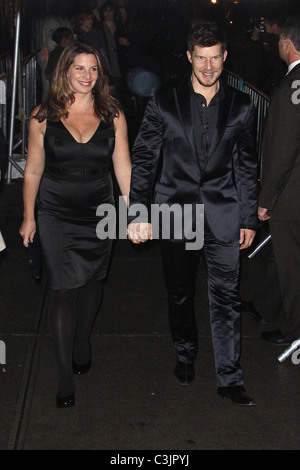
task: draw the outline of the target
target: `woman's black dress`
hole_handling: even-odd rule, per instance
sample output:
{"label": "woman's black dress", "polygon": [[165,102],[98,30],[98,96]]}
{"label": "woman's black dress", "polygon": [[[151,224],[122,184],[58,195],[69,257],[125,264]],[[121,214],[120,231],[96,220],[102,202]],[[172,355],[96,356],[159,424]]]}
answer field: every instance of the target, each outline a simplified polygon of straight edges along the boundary
{"label": "woman's black dress", "polygon": [[78,143],[73,137],[61,121],[55,122],[48,121],[44,140],[46,164],[44,174],[41,181],[37,202],[38,212],[38,229],[51,289],[69,289],[81,287],[92,281],[101,279],[106,276],[112,244],[112,239],[98,239],[96,232],[96,227],[101,218],[96,215],[97,207],[101,204],[114,204],[112,180],[110,171],[111,157],[114,149],[115,137],[113,123],[105,124],[101,122],[91,139],[86,143]]}

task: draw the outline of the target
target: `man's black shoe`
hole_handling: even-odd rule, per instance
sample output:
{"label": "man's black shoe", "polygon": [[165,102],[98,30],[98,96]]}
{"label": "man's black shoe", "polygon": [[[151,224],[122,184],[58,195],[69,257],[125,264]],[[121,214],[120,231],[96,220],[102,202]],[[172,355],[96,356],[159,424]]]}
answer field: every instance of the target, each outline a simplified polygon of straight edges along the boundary
{"label": "man's black shoe", "polygon": [[233,404],[240,406],[254,406],[257,404],[256,403],[253,399],[248,396],[243,386],[230,386],[226,387],[218,387],[217,390],[218,395],[219,395],[224,398],[229,399],[231,400]]}
{"label": "man's black shoe", "polygon": [[190,363],[185,363],[178,361],[175,368],[174,373],[175,376],[179,383],[183,385],[187,385],[191,383],[194,380],[195,376],[194,362]]}
{"label": "man's black shoe", "polygon": [[261,337],[263,340],[268,342],[274,345],[281,346],[289,346],[292,344],[293,340],[287,337],[279,330],[274,330],[276,331],[266,331],[261,333]]}
{"label": "man's black shoe", "polygon": [[241,308],[242,306],[242,311],[253,318],[254,320],[260,324],[266,324],[268,323],[255,308],[252,302],[248,301],[242,301]]}

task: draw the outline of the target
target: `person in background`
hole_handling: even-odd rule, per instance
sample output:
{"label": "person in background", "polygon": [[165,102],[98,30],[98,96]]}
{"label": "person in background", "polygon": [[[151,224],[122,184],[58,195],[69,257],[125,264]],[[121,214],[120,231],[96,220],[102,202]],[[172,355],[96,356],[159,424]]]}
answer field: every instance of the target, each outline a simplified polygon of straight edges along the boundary
{"label": "person in background", "polygon": [[262,47],[262,51],[263,65],[261,83],[262,85],[261,90],[271,98],[285,76],[287,69],[286,64],[279,55],[278,44],[282,26],[282,21],[280,18],[266,17],[264,22],[265,26],[265,32],[261,32],[259,28],[255,27],[254,31],[252,34],[252,40],[260,43]]}
{"label": "person in background", "polygon": [[73,40],[73,31],[68,28],[62,27],[57,29],[54,33],[52,37],[53,41],[55,41],[57,45],[54,50],[50,52],[48,60],[45,71],[46,78],[51,82],[53,77],[54,72],[60,56],[65,47]]}
{"label": "person in background", "polygon": [[286,314],[279,330],[261,332],[262,339],[272,344],[280,346],[288,346],[295,340],[300,338],[300,294],[299,283],[300,261],[300,171],[300,106],[299,93],[300,73],[300,14],[287,18],[280,33],[279,48],[280,57],[287,63],[288,73],[275,93],[268,110],[265,124],[262,147],[262,184],[259,199],[258,217],[262,221],[269,221],[270,230],[281,290],[283,309]]}
{"label": "person in background", "polygon": [[42,83],[42,100],[46,99],[49,89],[49,81],[46,77],[45,73],[45,69],[47,64],[50,52],[57,46],[56,42],[53,39],[53,35],[56,30],[60,27],[64,27],[72,30],[72,26],[70,21],[68,17],[64,14],[56,11],[55,6],[52,6],[49,13],[45,17],[43,21],[42,34],[42,42],[41,61]]}
{"label": "person in background", "polygon": [[[117,21],[117,9],[115,3],[111,1],[107,1],[103,3],[100,11],[101,23],[101,27],[103,31],[107,49],[111,72],[111,80],[114,87],[119,98],[122,95],[123,87],[122,73],[120,61],[120,49],[121,45],[125,47],[130,44],[124,34],[120,34],[119,24]],[[126,72],[124,70],[123,75],[123,79]]]}
{"label": "person in background", "polygon": [[101,29],[94,26],[94,16],[92,10],[84,10],[78,14],[74,20],[75,21],[74,30],[76,34],[78,39],[82,42],[87,42],[98,50],[104,57],[107,63],[108,68],[110,69],[110,65],[108,57],[108,51],[106,43],[103,32]]}

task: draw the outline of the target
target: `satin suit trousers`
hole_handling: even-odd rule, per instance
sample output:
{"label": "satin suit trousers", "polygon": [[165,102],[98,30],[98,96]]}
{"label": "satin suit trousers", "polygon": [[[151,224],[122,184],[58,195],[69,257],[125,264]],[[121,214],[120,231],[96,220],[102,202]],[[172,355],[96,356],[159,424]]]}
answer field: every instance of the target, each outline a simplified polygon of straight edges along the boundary
{"label": "satin suit trousers", "polygon": [[240,329],[240,300],[238,287],[239,267],[239,241],[226,243],[216,240],[211,232],[206,228],[202,250],[185,250],[185,242],[161,240],[162,262],[168,297],[169,317],[170,328],[177,361],[189,363],[196,359],[198,348],[198,334],[194,308],[194,299],[198,264],[201,251],[203,251],[206,266],[210,317],[215,363],[217,383],[217,387],[243,385],[242,369],[239,363],[241,338]]}

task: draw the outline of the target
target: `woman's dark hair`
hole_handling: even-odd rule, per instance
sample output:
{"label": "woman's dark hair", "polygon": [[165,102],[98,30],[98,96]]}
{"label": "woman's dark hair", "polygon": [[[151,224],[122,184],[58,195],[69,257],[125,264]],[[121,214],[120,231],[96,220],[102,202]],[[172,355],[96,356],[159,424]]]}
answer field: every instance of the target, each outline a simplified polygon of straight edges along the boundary
{"label": "woman's dark hair", "polygon": [[121,106],[117,99],[112,94],[112,88],[110,87],[109,78],[107,67],[105,60],[99,51],[91,45],[77,41],[72,41],[63,51],[57,64],[47,99],[40,107],[38,111],[33,117],[40,122],[46,119],[53,121],[59,121],[62,117],[67,118],[68,114],[68,109],[75,100],[74,94],[70,87],[68,76],[68,71],[76,56],[80,54],[93,54],[96,58],[98,69],[98,78],[93,89],[95,115],[101,120],[107,123],[112,121],[114,117],[118,116]]}
{"label": "woman's dark hair", "polygon": [[117,13],[117,8],[114,2],[108,0],[103,3],[100,10],[100,17],[102,22],[104,19],[104,12],[107,7],[111,8],[113,10],[114,14],[115,17]]}
{"label": "woman's dark hair", "polygon": [[73,36],[73,32],[69,28],[61,27],[56,29],[52,36],[53,41],[57,43],[59,45],[61,42],[63,38],[67,38],[71,36]]}
{"label": "woman's dark hair", "polygon": [[194,25],[189,34],[188,39],[188,49],[191,54],[196,46],[203,47],[209,47],[213,46],[217,44],[221,44],[222,48],[222,52],[224,53],[226,48],[226,41],[225,36],[223,32],[219,26],[215,23],[208,21],[203,21]]}

